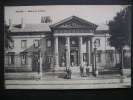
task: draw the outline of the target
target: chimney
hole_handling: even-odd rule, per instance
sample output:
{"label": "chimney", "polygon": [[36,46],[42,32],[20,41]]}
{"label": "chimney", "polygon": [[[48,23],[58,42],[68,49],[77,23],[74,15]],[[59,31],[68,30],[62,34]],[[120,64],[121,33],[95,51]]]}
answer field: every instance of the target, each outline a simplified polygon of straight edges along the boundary
{"label": "chimney", "polygon": [[24,28],[25,26],[24,20],[25,19],[21,18],[21,28]]}
{"label": "chimney", "polygon": [[42,16],[41,19],[41,23],[45,23],[45,17]]}
{"label": "chimney", "polygon": [[51,23],[52,21],[51,17],[49,16],[44,16],[46,17],[42,16],[41,19],[41,23]]}
{"label": "chimney", "polygon": [[48,16],[49,22],[49,23],[53,23],[52,22],[51,16]]}
{"label": "chimney", "polygon": [[13,20],[9,19],[9,29],[12,29],[12,21]]}

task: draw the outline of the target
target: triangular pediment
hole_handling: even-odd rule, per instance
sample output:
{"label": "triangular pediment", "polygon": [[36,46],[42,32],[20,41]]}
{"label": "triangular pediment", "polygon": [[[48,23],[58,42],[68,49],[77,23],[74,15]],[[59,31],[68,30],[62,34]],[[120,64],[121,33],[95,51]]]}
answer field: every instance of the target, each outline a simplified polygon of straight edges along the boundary
{"label": "triangular pediment", "polygon": [[75,16],[71,16],[73,17],[70,17],[61,21],[56,23],[52,25],[51,24],[51,28],[95,28],[96,30],[97,27],[98,26],[92,23],[87,21]]}

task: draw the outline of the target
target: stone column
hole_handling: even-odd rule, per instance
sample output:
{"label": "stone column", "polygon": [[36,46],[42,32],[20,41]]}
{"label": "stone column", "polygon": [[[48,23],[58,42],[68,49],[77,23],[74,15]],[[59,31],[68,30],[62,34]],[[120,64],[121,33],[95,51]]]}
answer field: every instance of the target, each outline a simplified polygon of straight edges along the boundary
{"label": "stone column", "polygon": [[90,37],[89,40],[87,42],[87,61],[89,67],[91,64],[91,52],[90,41]]}
{"label": "stone column", "polygon": [[95,62],[94,64],[95,60],[95,55],[93,45],[94,47],[93,39],[95,38],[91,37],[90,39],[90,43],[91,47],[90,45],[91,49],[91,59],[92,57],[91,61],[92,67],[92,72],[94,76],[95,70]]}
{"label": "stone column", "polygon": [[92,65],[92,59],[93,55],[92,57],[93,48],[93,44],[92,37],[90,37],[90,65]]}
{"label": "stone column", "polygon": [[82,44],[83,46],[82,42],[83,40],[81,35],[79,38],[79,54],[80,60],[80,64],[83,65],[83,58],[82,47],[83,49]]}
{"label": "stone column", "polygon": [[58,47],[58,37],[54,37],[54,44],[55,42],[54,46],[54,50],[56,51],[54,51],[55,57],[55,67],[59,67],[59,60]]}
{"label": "stone column", "polygon": [[70,65],[70,37],[66,37],[66,67],[67,69]]}

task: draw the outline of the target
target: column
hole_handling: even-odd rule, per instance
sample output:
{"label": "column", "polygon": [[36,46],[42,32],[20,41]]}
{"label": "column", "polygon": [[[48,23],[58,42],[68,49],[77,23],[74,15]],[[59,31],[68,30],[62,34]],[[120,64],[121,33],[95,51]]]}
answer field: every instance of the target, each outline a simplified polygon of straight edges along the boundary
{"label": "column", "polygon": [[79,54],[80,60],[80,64],[83,65],[83,59],[82,46],[82,36],[80,36],[79,39]]}
{"label": "column", "polygon": [[87,42],[87,61],[89,67],[91,64],[91,55],[90,42],[90,37],[89,40]]}
{"label": "column", "polygon": [[92,57],[91,61],[92,67],[92,71],[94,74],[95,64],[94,66],[95,59],[93,46],[94,45],[93,42],[93,37],[90,37],[90,47],[91,51],[90,49],[91,53],[91,59]]}
{"label": "column", "polygon": [[58,47],[58,37],[54,37],[54,44],[55,42],[54,46],[54,50],[56,51],[54,51],[55,57],[55,67],[59,67],[59,60]]}
{"label": "column", "polygon": [[92,65],[92,56],[93,48],[92,45],[93,47],[92,37],[90,37],[90,65]]}
{"label": "column", "polygon": [[66,67],[67,69],[70,65],[70,37],[66,37]]}

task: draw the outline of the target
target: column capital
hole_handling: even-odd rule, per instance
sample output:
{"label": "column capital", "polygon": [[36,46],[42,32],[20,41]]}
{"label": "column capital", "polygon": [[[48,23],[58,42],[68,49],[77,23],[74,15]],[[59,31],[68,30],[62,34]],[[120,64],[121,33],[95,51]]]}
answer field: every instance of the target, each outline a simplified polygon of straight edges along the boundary
{"label": "column capital", "polygon": [[65,38],[68,39],[70,39],[70,36],[66,36]]}
{"label": "column capital", "polygon": [[54,36],[54,38],[58,38],[58,36]]}

